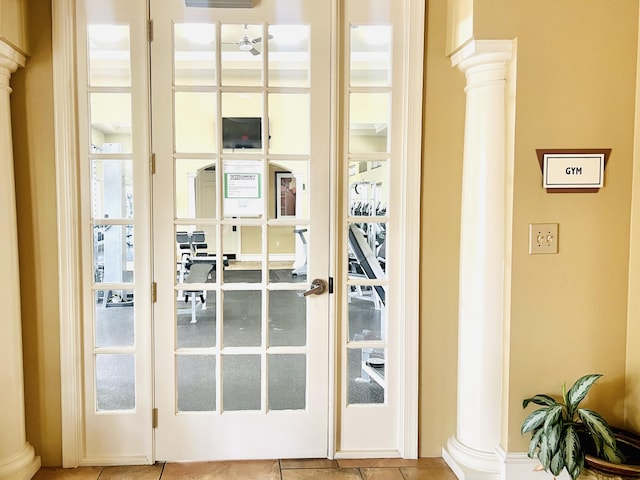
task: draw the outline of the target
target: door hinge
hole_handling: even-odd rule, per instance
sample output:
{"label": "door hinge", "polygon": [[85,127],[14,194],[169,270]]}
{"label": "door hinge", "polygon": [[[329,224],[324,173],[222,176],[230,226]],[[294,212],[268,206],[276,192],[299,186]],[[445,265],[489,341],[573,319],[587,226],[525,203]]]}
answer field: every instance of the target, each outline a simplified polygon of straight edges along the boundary
{"label": "door hinge", "polygon": [[156,158],[155,153],[152,153],[150,159],[150,170],[152,175],[156,173]]}
{"label": "door hinge", "polygon": [[149,19],[147,25],[147,30],[148,42],[153,42],[154,33],[153,26],[153,20]]}
{"label": "door hinge", "polygon": [[152,303],[156,303],[157,299],[157,283],[152,281],[151,288]]}
{"label": "door hinge", "polygon": [[153,408],[152,411],[152,428],[158,428],[158,410],[157,408]]}
{"label": "door hinge", "polygon": [[328,290],[329,294],[333,294],[334,292],[334,279],[333,277],[329,277],[328,280]]}

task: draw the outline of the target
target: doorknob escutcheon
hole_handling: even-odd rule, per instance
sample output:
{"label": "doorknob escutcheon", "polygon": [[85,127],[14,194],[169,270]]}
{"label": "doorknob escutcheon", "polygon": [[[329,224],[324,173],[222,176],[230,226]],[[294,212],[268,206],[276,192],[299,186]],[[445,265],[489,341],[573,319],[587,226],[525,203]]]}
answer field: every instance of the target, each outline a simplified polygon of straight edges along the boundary
{"label": "doorknob escutcheon", "polygon": [[327,291],[328,285],[326,281],[322,279],[314,279],[311,284],[309,289],[301,293],[304,296],[315,295],[319,295]]}

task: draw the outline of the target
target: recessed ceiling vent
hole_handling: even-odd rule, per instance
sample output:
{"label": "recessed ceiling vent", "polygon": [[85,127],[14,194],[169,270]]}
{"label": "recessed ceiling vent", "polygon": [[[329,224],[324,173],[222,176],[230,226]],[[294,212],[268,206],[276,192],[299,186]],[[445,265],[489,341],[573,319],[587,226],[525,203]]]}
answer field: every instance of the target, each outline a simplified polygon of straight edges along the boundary
{"label": "recessed ceiling vent", "polygon": [[216,8],[253,8],[254,0],[185,0],[186,7]]}

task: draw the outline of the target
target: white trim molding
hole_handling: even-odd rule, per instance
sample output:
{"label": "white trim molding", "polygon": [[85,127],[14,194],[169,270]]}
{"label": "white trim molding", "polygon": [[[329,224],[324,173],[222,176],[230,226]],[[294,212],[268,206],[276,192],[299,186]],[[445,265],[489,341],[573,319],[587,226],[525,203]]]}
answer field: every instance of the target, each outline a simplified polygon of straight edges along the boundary
{"label": "white trim molding", "polygon": [[[502,447],[498,447],[496,454],[500,460],[501,466],[501,478],[507,480],[551,480],[555,477],[548,473],[537,469],[540,464],[537,460],[529,458],[526,453],[522,452],[512,453],[507,453]],[[556,477],[557,480],[570,480],[570,477],[564,469],[560,476]]]}
{"label": "white trim molding", "polygon": [[419,364],[419,319],[420,249],[420,206],[422,147],[422,107],[425,19],[425,0],[413,0],[409,2],[407,23],[406,44],[411,46],[407,51],[405,74],[405,82],[407,90],[404,100],[406,160],[403,178],[405,195],[402,210],[405,216],[402,220],[405,230],[402,264],[404,273],[402,289],[404,312],[402,316],[404,320],[401,334],[404,351],[401,359],[403,368],[401,408],[403,413],[399,420],[403,432],[399,445],[403,458],[414,459],[418,458]]}
{"label": "white trim molding", "polygon": [[78,236],[79,206],[76,99],[75,48],[75,0],[52,0],[52,25],[55,149],[57,200],[59,281],[60,285],[59,298],[61,365],[62,466],[67,468],[80,466],[84,426],[82,414],[81,333],[81,296],[76,293],[81,291],[80,242]]}

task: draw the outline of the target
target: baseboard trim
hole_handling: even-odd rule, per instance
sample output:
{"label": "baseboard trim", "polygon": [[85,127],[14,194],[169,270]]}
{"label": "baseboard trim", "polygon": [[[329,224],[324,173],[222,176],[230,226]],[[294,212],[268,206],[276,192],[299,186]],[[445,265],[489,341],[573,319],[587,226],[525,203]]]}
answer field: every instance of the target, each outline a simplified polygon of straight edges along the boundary
{"label": "baseboard trim", "polygon": [[[536,459],[529,458],[526,453],[520,452],[507,453],[500,445],[493,454],[475,451],[463,445],[453,436],[442,450],[442,456],[459,480],[553,480],[554,478],[551,474],[537,469],[540,464]],[[555,478],[559,480],[571,480],[567,472],[563,471],[561,475]]]}
{"label": "baseboard trim", "polygon": [[154,463],[150,461],[149,457],[142,455],[137,456],[120,456],[116,457],[110,456],[95,456],[82,458],[80,462],[80,466],[109,466],[132,465],[148,465]]}
{"label": "baseboard trim", "polygon": [[[517,452],[513,453],[507,453],[502,447],[498,447],[496,453],[502,465],[502,473],[501,478],[504,480],[550,480],[554,478],[551,474],[536,469],[540,464],[537,460],[529,458],[526,453]],[[571,480],[565,469],[560,476],[556,477],[557,480]]]}
{"label": "baseboard trim", "polygon": [[369,459],[392,458],[402,458],[402,456],[398,450],[350,450],[346,451],[342,450],[335,453],[333,458],[337,460],[360,459]]}

